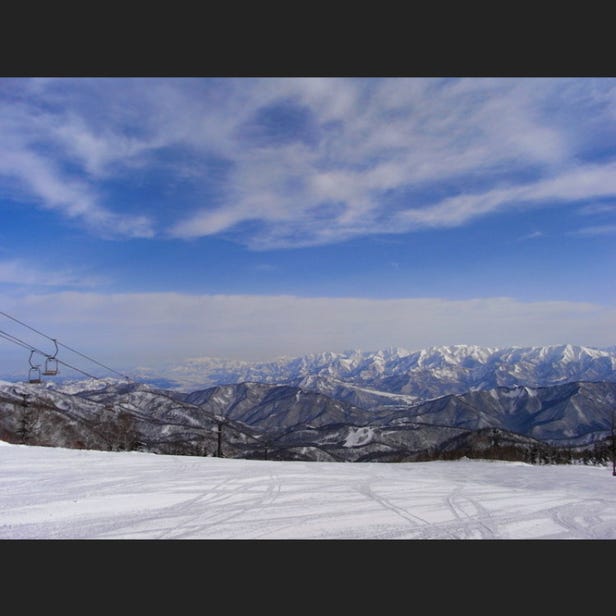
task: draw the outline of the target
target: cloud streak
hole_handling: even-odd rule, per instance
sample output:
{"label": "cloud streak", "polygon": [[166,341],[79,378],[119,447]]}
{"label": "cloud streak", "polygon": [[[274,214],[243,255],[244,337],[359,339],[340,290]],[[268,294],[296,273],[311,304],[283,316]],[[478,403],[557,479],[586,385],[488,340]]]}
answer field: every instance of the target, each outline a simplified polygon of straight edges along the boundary
{"label": "cloud streak", "polygon": [[[86,160],[85,168],[76,173],[66,171],[66,165],[75,161],[72,151],[94,146],[94,139],[86,130],[76,131],[73,127],[74,120],[70,116],[64,117],[59,113],[45,112],[30,101],[27,87],[23,86],[25,90],[23,100],[17,105],[14,100],[4,100],[0,93],[0,139],[3,145],[0,155],[0,186],[9,195],[25,204],[31,204],[58,213],[67,219],[79,221],[92,231],[103,236],[153,237],[152,226],[148,216],[119,213],[101,204],[100,188],[89,176],[88,170],[93,164]],[[61,134],[70,137],[64,147],[56,137]],[[97,146],[111,148],[114,144],[108,143]]]}
{"label": "cloud streak", "polygon": [[[615,163],[608,158],[595,159],[592,148],[598,144],[606,150],[616,137],[613,102],[616,98],[616,79],[419,79],[249,78],[243,79],[68,79],[7,82],[13,95],[0,98],[0,137],[3,142],[0,176],[16,182],[33,203],[82,223],[92,232],[106,236],[189,239],[221,234],[254,250],[326,244],[374,234],[391,234],[468,224],[477,218],[517,207],[539,207],[616,196]],[[149,205],[149,195],[139,193],[150,182],[163,176],[172,189],[157,213]],[[121,185],[139,195],[128,203],[114,200],[114,189]]]}
{"label": "cloud streak", "polygon": [[[237,156],[231,180],[238,188],[234,198],[219,208],[198,210],[172,228],[172,235],[188,238],[235,231],[234,236],[254,249],[323,244],[376,233],[404,233],[420,229],[459,226],[509,208],[561,204],[616,194],[613,162],[580,161],[579,155],[584,149],[583,128],[571,128],[560,117],[552,121],[545,110],[560,95],[560,104],[572,114],[593,103],[579,91],[582,84],[552,80],[467,80],[450,82],[446,80],[382,80],[352,81],[303,80],[289,84],[289,90],[315,115],[315,123],[323,128],[317,143],[310,146],[302,142],[258,149],[256,158],[250,148]],[[328,82],[344,104],[329,110],[326,103],[332,96],[327,89]],[[450,195],[436,200],[429,193],[446,184]],[[242,233],[241,224],[259,221],[258,232]],[[482,190],[468,190],[469,180],[488,187]],[[516,175],[530,172],[534,180],[520,180]],[[611,91],[615,83],[609,81],[602,85]],[[606,105],[600,109],[605,117],[610,112]]]}
{"label": "cloud streak", "polygon": [[573,235],[586,236],[595,236],[616,235],[616,224],[603,224],[605,225],[600,225],[585,227],[581,228],[576,231],[572,232]]}
{"label": "cloud streak", "polygon": [[46,271],[34,266],[23,260],[19,259],[12,259],[10,260],[0,261],[0,284],[7,284],[16,285],[22,288],[43,287],[53,288],[66,287],[93,287],[102,283],[101,277],[83,276],[79,275],[75,272],[54,270]]}

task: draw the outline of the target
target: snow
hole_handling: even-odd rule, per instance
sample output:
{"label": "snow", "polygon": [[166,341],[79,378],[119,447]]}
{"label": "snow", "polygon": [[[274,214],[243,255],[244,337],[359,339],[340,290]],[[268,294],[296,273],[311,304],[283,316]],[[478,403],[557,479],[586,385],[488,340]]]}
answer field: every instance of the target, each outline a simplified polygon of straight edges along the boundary
{"label": "snow", "polygon": [[106,452],[0,444],[0,539],[443,539],[616,539],[616,481],[610,467],[574,465],[535,466],[512,462],[468,460],[407,463],[360,463],[282,462],[158,455],[134,452]]}
{"label": "snow", "polygon": [[343,447],[354,447],[364,445],[372,440],[374,436],[374,429],[367,427],[363,427],[359,428],[352,428],[350,429],[345,441],[343,444]]}
{"label": "snow", "polygon": [[[246,381],[282,384],[288,384],[309,376],[318,376],[343,380],[347,384],[381,388],[384,377],[395,375],[408,377],[414,385],[411,389],[421,391],[421,385],[427,377],[424,371],[429,370],[429,381],[432,387],[440,379],[439,390],[441,396],[450,393],[451,385],[465,385],[468,390],[482,384],[487,375],[498,376],[502,385],[523,384],[543,386],[571,380],[613,380],[616,369],[616,348],[597,349],[569,344],[565,345],[533,347],[483,347],[475,345],[436,346],[411,352],[401,348],[395,348],[366,352],[359,350],[313,354],[293,358],[282,357],[266,362],[247,362],[212,357],[190,358],[178,363],[170,363],[155,369],[143,367],[132,370],[133,377],[175,391],[187,393],[215,386]],[[61,377],[55,382],[67,393],[77,393],[80,383],[63,383]],[[400,383],[396,381],[392,393],[399,393]],[[85,382],[84,387],[99,387]]]}

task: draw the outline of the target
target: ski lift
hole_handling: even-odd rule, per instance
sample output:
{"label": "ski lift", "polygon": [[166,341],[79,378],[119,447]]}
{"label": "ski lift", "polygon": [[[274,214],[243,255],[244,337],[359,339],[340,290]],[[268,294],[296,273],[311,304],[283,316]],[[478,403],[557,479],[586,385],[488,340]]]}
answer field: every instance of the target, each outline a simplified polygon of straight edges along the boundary
{"label": "ski lift", "polygon": [[28,378],[28,383],[38,384],[42,382],[41,379],[40,366],[32,364],[32,357],[35,351],[32,349],[29,360],[30,366]]}
{"label": "ski lift", "polygon": [[55,347],[55,353],[51,356],[47,356],[45,363],[45,369],[44,367],[43,375],[53,376],[58,374],[58,361],[56,358],[58,351],[58,347],[57,343],[54,338],[53,340]]}

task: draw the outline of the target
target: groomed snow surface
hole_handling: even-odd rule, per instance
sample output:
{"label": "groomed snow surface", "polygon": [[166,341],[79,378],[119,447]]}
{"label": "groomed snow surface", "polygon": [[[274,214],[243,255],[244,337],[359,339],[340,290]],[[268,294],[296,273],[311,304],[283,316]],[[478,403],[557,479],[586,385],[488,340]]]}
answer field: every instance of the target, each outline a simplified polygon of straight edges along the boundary
{"label": "groomed snow surface", "polygon": [[411,463],[319,463],[260,461],[159,455],[134,452],[106,452],[0,444],[0,539],[612,539],[616,538],[616,480],[609,466],[556,465],[538,466],[512,462],[470,460]]}

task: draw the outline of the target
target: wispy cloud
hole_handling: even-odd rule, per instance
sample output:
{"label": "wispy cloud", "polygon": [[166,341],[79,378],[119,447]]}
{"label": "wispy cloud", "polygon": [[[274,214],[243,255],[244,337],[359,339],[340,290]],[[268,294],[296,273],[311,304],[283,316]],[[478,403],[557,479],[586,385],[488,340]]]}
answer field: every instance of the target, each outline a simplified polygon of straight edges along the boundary
{"label": "wispy cloud", "polygon": [[[100,187],[88,177],[87,168],[93,164],[87,160],[85,172],[69,172],[65,168],[73,162],[72,151],[85,148],[96,149],[93,138],[84,131],[80,133],[72,128],[73,120],[64,118],[58,113],[45,112],[31,103],[27,97],[17,106],[13,100],[4,101],[0,91],[0,139],[4,143],[0,155],[0,181],[10,181],[11,194],[19,194],[21,201],[60,213],[65,218],[79,221],[97,233],[105,235],[136,237],[153,237],[152,224],[148,216],[119,213],[101,203]],[[71,138],[66,141],[71,146],[65,148],[55,139],[59,133]]]}
{"label": "wispy cloud", "polygon": [[616,214],[616,203],[592,203],[579,208],[578,213],[584,215],[609,214]]}
{"label": "wispy cloud", "polygon": [[82,275],[75,272],[54,269],[44,270],[20,259],[0,261],[0,284],[6,284],[17,285],[22,288],[26,289],[34,287],[63,288],[89,288],[98,286],[104,282],[100,276]]}
{"label": "wispy cloud", "polygon": [[[17,180],[32,202],[85,224],[96,233],[119,236],[192,238],[222,234],[254,249],[325,244],[360,236],[469,224],[474,219],[512,207],[549,205],[616,195],[613,161],[593,159],[595,145],[608,147],[616,137],[616,79],[417,79],[249,78],[243,79],[68,79],[7,82],[11,95],[0,96],[1,176]],[[162,177],[181,188],[181,196],[173,190],[158,213],[150,209],[148,195],[118,204],[111,195],[119,182],[136,194],[152,178]]]}
{"label": "wispy cloud", "polygon": [[[250,149],[237,157],[232,179],[238,190],[225,208],[199,210],[171,229],[174,236],[191,237],[236,230],[235,236],[255,249],[328,243],[374,233],[401,233],[428,227],[460,226],[485,215],[510,207],[567,202],[616,194],[613,163],[580,162],[576,156],[583,147],[583,130],[570,128],[560,117],[552,120],[546,110],[561,94],[560,105],[574,114],[576,106],[587,104],[575,82],[499,80],[379,80],[330,82],[343,102],[332,110],[325,103],[331,97],[326,80],[293,82],[295,96],[314,114],[316,124],[323,128],[316,143],[307,146],[304,142],[259,149],[255,158]],[[424,195],[448,182],[452,195],[436,201]],[[259,222],[258,233],[243,233],[239,225],[248,221]],[[534,181],[518,180],[516,174],[533,169]],[[468,183],[479,180],[488,190],[468,190]],[[613,89],[614,82],[603,85]]]}
{"label": "wispy cloud", "polygon": [[278,266],[268,263],[257,263],[253,266],[256,271],[265,272],[273,272],[279,270]]}
{"label": "wispy cloud", "polygon": [[570,233],[574,235],[585,236],[597,236],[612,235],[616,235],[616,224],[606,224],[604,225],[598,225],[594,226],[584,227],[575,231]]}
{"label": "wispy cloud", "polygon": [[134,216],[115,213],[97,203],[96,190],[83,181],[64,177],[52,164],[32,152],[14,150],[10,152],[0,152],[0,174],[8,175],[16,182],[17,190],[23,194],[26,200],[30,200],[46,209],[57,211],[67,218],[79,220],[89,228],[98,234],[112,236],[120,236],[148,238],[154,235],[150,219],[146,216]]}
{"label": "wispy cloud", "polygon": [[564,203],[616,195],[616,163],[611,162],[602,165],[590,164],[563,170],[556,176],[532,182],[470,194],[457,195],[426,207],[409,209],[401,212],[396,216],[396,223],[409,228],[458,226],[478,217],[508,208],[512,208],[562,205]]}
{"label": "wispy cloud", "polygon": [[518,238],[518,241],[525,241],[532,240],[540,238],[545,237],[545,233],[541,231],[534,231]]}

